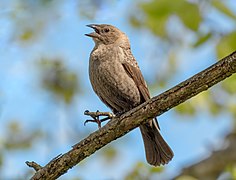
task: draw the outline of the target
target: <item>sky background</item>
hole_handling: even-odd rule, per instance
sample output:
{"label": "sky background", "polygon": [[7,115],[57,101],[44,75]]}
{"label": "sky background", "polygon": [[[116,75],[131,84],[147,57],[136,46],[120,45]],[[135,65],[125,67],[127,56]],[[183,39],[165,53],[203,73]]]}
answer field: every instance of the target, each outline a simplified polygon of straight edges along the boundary
{"label": "sky background", "polygon": [[[34,161],[43,166],[54,157],[69,150],[71,146],[84,138],[97,129],[96,124],[88,124],[84,128],[83,123],[87,117],[83,115],[84,110],[97,111],[109,111],[92,90],[88,75],[88,63],[89,55],[94,45],[93,40],[83,35],[92,31],[85,25],[95,23],[103,23],[115,25],[129,36],[133,53],[137,60],[146,80],[150,84],[155,80],[154,75],[164,73],[168,68],[168,63],[161,51],[163,50],[157,37],[152,34],[146,29],[134,29],[129,23],[128,16],[136,7],[131,0],[123,1],[117,1],[99,9],[95,20],[89,20],[79,15],[77,2],[72,0],[66,1],[61,1],[57,7],[46,11],[32,9],[34,16],[22,13],[16,14],[32,24],[45,16],[46,27],[41,30],[31,42],[22,42],[17,39],[18,25],[9,15],[15,8],[15,1],[0,0],[0,109],[0,150],[4,152],[5,163],[1,172],[6,179],[12,179],[22,176],[27,167],[24,161]],[[162,176],[165,180],[178,173],[183,167],[198,161],[208,156],[211,150],[219,148],[226,134],[230,132],[233,125],[230,114],[224,113],[214,117],[203,107],[199,107],[197,116],[181,115],[172,110],[158,117],[162,135],[174,151],[175,157],[166,167]],[[110,163],[102,159],[103,148],[64,175],[59,179],[69,179],[75,174],[85,180],[96,179],[100,180],[111,179],[120,179],[130,172],[136,161],[145,161],[145,155],[140,130],[136,129],[123,137],[113,142],[109,146],[114,146],[117,150],[117,157]],[[54,59],[63,59],[67,68],[78,75],[80,91],[69,105],[54,96],[41,86],[41,71],[37,64],[42,57]],[[151,89],[152,97],[181,82],[214,63],[217,59],[214,48],[211,44],[207,44],[203,47],[193,50],[183,45],[178,59],[176,75],[168,81],[165,89]],[[30,150],[4,150],[2,144],[7,133],[7,127],[9,122],[18,120],[27,134],[37,128],[48,133],[41,139],[37,139]],[[235,27],[230,24],[226,18],[218,15],[218,23],[225,27],[226,32]],[[171,27],[181,33],[182,27]],[[192,41],[192,34],[183,37]],[[214,12],[210,12],[208,17],[217,16]],[[236,5],[233,1],[229,1],[236,9]],[[48,13],[54,14],[48,17]]]}

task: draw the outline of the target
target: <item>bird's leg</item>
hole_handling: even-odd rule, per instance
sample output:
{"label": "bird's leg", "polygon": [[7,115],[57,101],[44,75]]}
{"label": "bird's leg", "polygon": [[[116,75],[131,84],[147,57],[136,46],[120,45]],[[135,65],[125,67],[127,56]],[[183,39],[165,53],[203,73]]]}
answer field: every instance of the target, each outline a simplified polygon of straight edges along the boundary
{"label": "bird's leg", "polygon": [[[93,122],[97,123],[99,128],[101,128],[101,123],[107,120],[109,120],[113,118],[114,116],[115,118],[115,115],[109,112],[99,112],[98,110],[95,112],[91,112],[87,110],[84,112],[84,115],[87,115],[93,118],[92,120],[86,120],[84,123],[84,125],[87,125],[85,124],[89,122]],[[100,120],[100,116],[108,116],[104,118]]]}

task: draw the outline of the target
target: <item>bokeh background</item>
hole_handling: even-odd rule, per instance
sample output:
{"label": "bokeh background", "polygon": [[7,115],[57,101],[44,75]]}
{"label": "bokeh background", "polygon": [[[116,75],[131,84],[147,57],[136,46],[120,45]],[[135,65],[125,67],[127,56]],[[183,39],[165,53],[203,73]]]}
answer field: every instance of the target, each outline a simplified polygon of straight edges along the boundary
{"label": "bokeh background", "polygon": [[[96,124],[89,124],[84,127],[83,122],[88,118],[83,115],[84,110],[97,111],[108,111],[92,90],[88,75],[88,63],[89,55],[94,45],[93,40],[83,35],[92,31],[84,25],[95,23],[103,23],[115,25],[127,34],[130,39],[132,51],[137,60],[150,89],[152,96],[159,94],[211,65],[218,60],[236,50],[236,0],[139,0],[135,1],[127,0],[33,0],[0,0],[0,179],[7,180],[29,179],[35,171],[26,166],[25,161],[35,161],[41,165],[45,165],[54,157],[69,150],[71,146],[84,138],[97,129]],[[112,180],[125,179],[171,179],[180,173],[182,169],[211,156],[212,150],[219,150],[226,147],[225,137],[236,132],[236,74],[221,83],[169,111],[158,118],[163,136],[172,148],[175,154],[174,159],[164,167],[153,168],[146,163],[142,139],[138,129],[111,143],[82,162],[60,178],[64,180],[71,179],[75,180],[84,179]],[[230,163],[222,171],[219,176],[236,179],[236,163]]]}

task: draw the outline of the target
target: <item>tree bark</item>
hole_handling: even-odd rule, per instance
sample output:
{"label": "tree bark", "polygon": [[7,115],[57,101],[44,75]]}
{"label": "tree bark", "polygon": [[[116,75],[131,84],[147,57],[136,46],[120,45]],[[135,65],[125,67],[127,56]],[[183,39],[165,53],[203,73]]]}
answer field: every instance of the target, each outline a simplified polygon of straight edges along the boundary
{"label": "tree bark", "polygon": [[125,113],[118,117],[116,117],[111,120],[104,126],[87,137],[75,145],[74,145],[72,149],[66,153],[57,157],[52,160],[46,165],[42,167],[38,165],[34,162],[26,162],[28,166],[32,167],[37,171],[31,179],[34,180],[52,180],[57,178],[64,174],[71,168],[77,164],[81,161],[112,141],[124,135],[135,128],[146,122],[150,119],[160,115],[174,107],[180,104],[203,91],[204,91],[235,73],[236,71],[236,51],[224,58],[213,65],[190,78],[167,91],[159,95],[154,97],[146,102],[135,108]]}

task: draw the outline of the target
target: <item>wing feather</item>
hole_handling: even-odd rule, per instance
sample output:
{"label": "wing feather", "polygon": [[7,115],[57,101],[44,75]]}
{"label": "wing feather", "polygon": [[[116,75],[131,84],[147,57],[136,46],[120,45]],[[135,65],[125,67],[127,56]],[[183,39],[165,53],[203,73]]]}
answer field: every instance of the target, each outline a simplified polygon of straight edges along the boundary
{"label": "wing feather", "polygon": [[[134,81],[139,90],[141,97],[142,102],[144,102],[150,99],[150,94],[145,80],[137,64],[137,63],[132,55],[127,57],[132,57],[128,60],[123,62],[123,64],[122,64],[124,68],[127,73]],[[154,118],[154,121],[150,121],[151,125],[153,123],[158,127],[156,128],[160,129],[160,127],[156,118]]]}
{"label": "wing feather", "polygon": [[145,81],[139,68],[130,64],[126,62],[122,64],[124,68],[127,73],[134,81],[139,90],[143,100],[143,102],[148,101],[146,100],[150,99],[150,94]]}

